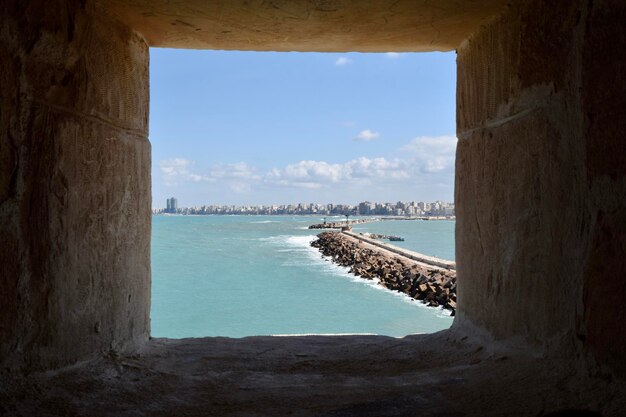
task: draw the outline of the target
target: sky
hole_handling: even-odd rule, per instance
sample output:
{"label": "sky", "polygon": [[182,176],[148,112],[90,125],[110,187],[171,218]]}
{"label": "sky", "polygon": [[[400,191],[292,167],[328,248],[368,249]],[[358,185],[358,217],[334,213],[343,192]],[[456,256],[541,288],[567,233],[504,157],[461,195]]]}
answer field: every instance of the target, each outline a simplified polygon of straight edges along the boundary
{"label": "sky", "polygon": [[454,53],[329,53],[200,51],[151,48],[150,53],[150,139],[152,146],[152,188],[154,208],[164,207],[168,197],[177,197],[179,206],[320,203],[356,204],[365,200],[380,202],[453,200],[454,187],[456,58]]}

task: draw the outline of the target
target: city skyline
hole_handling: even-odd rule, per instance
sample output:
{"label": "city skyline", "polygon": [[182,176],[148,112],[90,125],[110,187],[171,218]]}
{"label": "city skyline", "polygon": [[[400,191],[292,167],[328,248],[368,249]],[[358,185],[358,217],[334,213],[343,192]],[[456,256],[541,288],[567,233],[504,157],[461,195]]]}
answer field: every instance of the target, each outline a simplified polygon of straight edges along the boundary
{"label": "city skyline", "polygon": [[455,53],[400,54],[235,52],[231,51],[190,51],[151,49],[151,89],[150,138],[153,156],[152,173],[153,199],[158,202],[174,194],[191,206],[209,200],[224,204],[269,204],[275,201],[319,201],[408,200],[417,194],[428,200],[452,200],[454,187],[455,131]]}
{"label": "city skyline", "polygon": [[285,214],[296,215],[385,215],[408,216],[455,216],[455,206],[453,202],[439,201],[430,202],[422,201],[398,201],[394,203],[389,202],[363,201],[356,204],[330,203],[323,204],[317,203],[303,203],[256,205],[223,205],[205,204],[197,206],[178,207],[176,197],[167,198],[166,208],[153,208],[153,214],[238,214],[261,215]]}

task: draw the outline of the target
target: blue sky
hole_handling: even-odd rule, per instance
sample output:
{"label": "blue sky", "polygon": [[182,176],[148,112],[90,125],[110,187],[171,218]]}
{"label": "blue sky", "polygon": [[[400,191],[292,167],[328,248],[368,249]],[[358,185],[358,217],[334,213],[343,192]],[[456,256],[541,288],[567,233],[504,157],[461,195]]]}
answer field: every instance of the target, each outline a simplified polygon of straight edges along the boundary
{"label": "blue sky", "polygon": [[150,49],[150,140],[152,144],[153,207],[164,207],[166,197],[177,196],[180,206],[211,204],[285,204],[305,202],[354,204],[364,200],[377,201],[452,201],[454,183],[456,66],[454,53],[393,54],[200,51],[163,49]]}

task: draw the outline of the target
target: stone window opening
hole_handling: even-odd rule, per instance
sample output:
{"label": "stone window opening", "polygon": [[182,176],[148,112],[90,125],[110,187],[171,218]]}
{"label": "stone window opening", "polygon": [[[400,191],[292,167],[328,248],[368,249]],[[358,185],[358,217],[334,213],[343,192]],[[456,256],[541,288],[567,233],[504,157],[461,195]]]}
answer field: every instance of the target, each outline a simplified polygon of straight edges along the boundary
{"label": "stone window opening", "polygon": [[[396,254],[391,254],[392,259],[387,262],[393,275],[387,275],[367,277],[363,276],[361,277],[364,281],[370,279],[382,279],[386,284],[382,287],[394,292],[398,292],[407,296],[407,300],[399,300],[395,301],[401,303],[399,308],[403,309],[408,307],[408,300],[414,300],[420,306],[410,306],[415,309],[412,315],[416,315],[419,311],[419,317],[415,319],[416,324],[413,330],[408,329],[406,334],[395,333],[390,327],[387,331],[393,331],[394,336],[403,336],[407,334],[433,332],[447,326],[448,321],[443,316],[447,316],[450,312],[454,313],[456,306],[456,294],[455,273],[442,268],[438,265],[433,265],[429,267],[408,258],[398,258]],[[211,174],[214,168],[208,168],[199,163],[195,160],[189,159],[198,155],[190,154],[189,151],[190,144],[181,144],[181,151],[173,154],[172,145],[166,142],[172,141],[172,136],[177,136],[176,141],[184,141],[185,133],[179,136],[171,133],[177,129],[173,126],[177,126],[180,122],[182,126],[193,124],[191,121],[186,121],[184,113],[179,116],[180,121],[176,120],[172,120],[170,125],[164,128],[162,120],[156,125],[160,128],[158,132],[154,127],[151,130],[151,146],[153,155],[153,175],[158,182],[159,190],[159,195],[153,203],[153,207],[158,207],[162,205],[163,196],[165,195],[169,206],[171,199],[170,195],[177,194],[176,187],[167,188],[163,182],[170,181],[177,183],[177,186],[189,188],[188,178],[205,178],[213,182],[195,182],[199,191],[196,193],[209,196],[211,197],[203,203],[207,204],[218,203],[221,197],[218,191],[208,190],[206,186],[215,186],[216,182],[220,182],[229,183],[229,177],[223,171],[229,164],[239,160],[220,148],[220,143],[216,143],[211,148],[213,153],[224,153],[223,160],[228,162],[220,163],[216,166],[220,167],[218,178],[208,178]],[[185,76],[179,74],[192,74],[202,82],[202,77],[211,77],[211,83],[216,82],[215,77],[220,75],[201,74],[198,69],[189,69],[193,64],[195,59],[212,62],[220,59],[224,60],[234,59],[238,62],[245,59],[246,64],[250,67],[248,71],[253,71],[257,61],[261,64],[268,65],[268,57],[262,52],[240,52],[236,55],[227,51],[213,51],[214,53],[201,54],[203,52],[193,51],[185,52],[172,50],[166,52],[174,57],[178,57],[183,64],[177,65],[171,65],[171,56],[169,61],[164,61],[164,51],[157,48],[150,49],[151,57],[151,100],[155,100],[155,104],[151,105],[151,120],[161,117],[167,120],[171,120],[168,109],[174,103],[177,108],[192,104],[181,103],[182,97],[175,94],[170,97],[167,96],[168,92],[172,93],[171,86],[167,83],[176,78],[181,78]],[[172,265],[164,265],[154,256],[159,256],[152,252],[152,266],[153,264],[152,277],[151,328],[152,335],[159,337],[169,335],[164,332],[166,327],[164,323],[169,322],[169,323],[178,322],[177,326],[169,325],[174,333],[169,334],[171,338],[178,334],[183,337],[183,329],[187,329],[189,335],[197,336],[198,337],[211,335],[220,336],[227,336],[236,330],[230,330],[220,322],[215,324],[215,328],[223,330],[218,330],[211,328],[207,328],[205,333],[200,332],[196,328],[203,319],[200,317],[215,317],[216,322],[222,316],[225,322],[232,320],[232,314],[225,312],[211,312],[211,307],[205,307],[201,309],[205,312],[199,316],[198,320],[190,320],[188,324],[176,318],[177,307],[171,302],[165,302],[166,298],[171,296],[165,296],[173,291],[183,297],[184,292],[189,290],[186,286],[180,287],[177,280],[168,284],[172,286],[169,291],[166,286],[166,282],[174,277],[178,273],[175,271],[184,271],[188,265],[180,265],[176,267]],[[324,59],[329,68],[334,69],[338,74],[343,74],[345,69],[340,66],[345,65],[368,65],[376,69],[370,71],[383,71],[379,68],[384,64],[387,65],[389,77],[393,77],[398,65],[403,65],[418,68],[421,61],[397,62],[400,60],[406,60],[411,57],[395,53],[392,56],[385,52],[377,54],[373,54],[367,55],[365,61],[360,61],[361,56],[348,53],[332,54],[325,55],[323,54],[309,55],[303,59]],[[426,137],[420,133],[420,124],[419,120],[413,120],[405,114],[398,115],[404,123],[412,127],[411,131],[416,133],[412,135],[408,135],[402,146],[418,145],[424,147],[421,143],[416,143],[418,140],[429,144],[433,141],[444,141],[443,145],[446,150],[446,155],[436,153],[437,149],[433,149],[434,153],[432,158],[440,163],[443,158],[448,165],[448,170],[454,164],[448,160],[454,156],[450,153],[449,144],[451,135]],[[207,125],[207,130],[211,133],[205,133],[199,134],[192,131],[192,136],[206,136],[205,141],[210,141],[212,137],[218,135],[219,129],[213,129],[212,125],[222,123],[222,112],[228,120],[232,119],[228,109],[224,109],[219,105],[220,99],[211,99],[223,93],[220,89],[207,99],[206,108],[207,118],[213,122]],[[430,74],[418,74],[411,76],[406,74],[406,70],[400,73],[402,82],[411,83],[424,83],[421,77],[429,77],[431,82],[442,83],[446,82],[447,85],[437,94],[454,94],[455,79],[447,80],[442,76],[437,78]],[[422,154],[409,156],[405,158],[413,158],[415,167],[411,167],[411,173],[423,177],[429,175],[438,181],[441,176],[443,181],[451,181],[450,174],[446,172],[434,174],[429,174],[426,170],[430,165],[431,161]],[[433,101],[444,101],[439,97],[431,97],[425,93],[415,98],[416,102],[411,102],[415,107],[415,111],[425,112],[431,107],[440,108],[442,112],[448,110],[446,106],[439,104],[427,105]],[[332,333],[332,331],[310,330],[306,328],[289,330],[279,330],[281,327],[269,326],[269,328],[277,330],[266,330],[268,327],[261,327],[259,330],[260,334],[323,333]],[[238,86],[234,84],[228,88],[229,91],[240,92],[242,96],[229,97],[227,105],[231,106],[241,100],[245,101],[248,100],[256,101],[255,97],[250,98],[247,88],[245,94],[242,92],[246,85]],[[284,62],[287,67],[286,71],[292,71],[295,66],[294,60],[307,54],[303,53],[292,54],[288,53],[284,53],[284,55],[273,58],[278,62]],[[352,138],[363,130],[355,127],[351,129],[339,124],[339,119],[335,122],[338,126],[336,129],[341,131],[345,135],[344,139],[350,143],[362,143]],[[337,333],[377,333],[377,330],[364,329],[361,324],[355,323],[351,326],[357,326],[353,329],[347,325],[338,327],[345,328]],[[448,71],[450,56],[444,56],[437,53],[430,53],[434,55],[430,59],[437,65],[443,67],[443,70]],[[269,82],[277,84],[276,88],[284,88],[293,89],[294,93],[300,90],[297,85],[296,81],[285,85],[283,81],[278,82],[266,74],[265,76],[269,78]],[[293,152],[294,163],[312,159],[304,150],[300,153]],[[207,297],[206,302],[208,306],[215,305],[217,302],[211,301],[212,294],[216,294],[217,289],[211,290],[207,289],[201,291],[206,291]],[[357,149],[354,154],[347,154],[345,160],[346,167],[350,161],[354,161],[362,156]],[[372,104],[372,108],[380,108],[381,111],[389,112],[394,105]],[[190,103],[196,103],[203,89],[201,88],[191,96],[188,95]],[[299,99],[292,94],[286,97],[294,107],[298,105]],[[322,82],[325,76],[323,72],[325,68],[321,68],[322,75],[314,74],[309,75],[307,79],[313,78],[318,79]],[[177,90],[190,91],[188,83],[182,80]],[[198,264],[196,267],[199,275],[206,275],[206,280],[211,280],[212,277],[210,273],[204,273]],[[381,87],[371,87],[380,92],[373,94],[380,94],[383,101],[389,96],[388,92],[386,95],[379,91],[385,83],[380,83]],[[346,91],[342,92],[330,93],[327,100],[335,100],[332,94],[343,95],[348,94],[349,87],[346,87]],[[184,312],[180,311],[180,316],[194,314],[190,309],[184,308]],[[402,233],[402,228],[394,227],[395,225],[390,222],[395,234]],[[273,152],[274,145],[271,140],[267,144],[268,152]],[[255,160],[250,161],[246,160],[247,167],[255,168]],[[245,305],[245,296],[233,301],[238,302],[242,304],[242,309]],[[196,127],[200,132],[204,131],[203,122],[199,122]],[[186,303],[182,297],[179,302],[182,307],[186,305],[194,305],[194,303]],[[275,105],[270,102],[267,104],[280,110],[282,103]],[[258,176],[262,176],[264,172],[261,168],[254,171]],[[429,236],[434,232],[427,232],[427,234],[420,239],[433,239]],[[246,111],[242,110],[243,114],[250,111],[253,112],[256,110],[245,106]],[[222,83],[235,83],[231,78],[226,78]],[[313,218],[309,218],[307,225],[318,222]],[[298,141],[305,140],[298,137],[294,131],[294,141]],[[250,186],[264,186],[260,180]],[[338,64],[342,58],[351,64]],[[403,92],[400,100],[406,100],[407,94]],[[423,310],[422,305],[430,305],[431,308]],[[349,187],[351,186],[349,182],[344,182],[342,186]],[[383,324],[372,325],[372,329],[376,329]],[[180,164],[185,163],[180,173],[178,169]],[[186,278],[180,277],[180,279],[189,280],[191,287],[191,277]],[[312,323],[308,325],[313,328],[320,327]],[[232,130],[227,130],[227,135],[233,135]],[[233,323],[234,328],[240,327],[239,323]],[[325,273],[320,269],[320,276],[324,277]],[[251,331],[247,335],[254,335],[259,334]],[[161,151],[159,146],[163,146],[167,151]],[[188,206],[199,206],[199,204],[188,204]],[[374,103],[378,101],[376,98],[371,98]],[[423,223],[424,227],[428,227],[428,223]],[[396,259],[402,259],[402,265]],[[340,280],[344,280],[344,277],[336,277]],[[272,171],[268,167],[265,171],[268,172]],[[395,212],[388,213],[394,215],[399,214]],[[398,149],[401,145],[399,144],[394,147]],[[232,294],[236,294],[237,290],[233,290]],[[285,168],[282,166],[276,166],[280,169]],[[418,195],[413,200],[419,200]],[[349,316],[355,316],[358,314],[349,314]],[[341,161],[332,161],[339,163],[344,163]],[[284,203],[284,201],[277,201],[277,203]],[[194,291],[194,298],[198,293]],[[440,322],[446,320],[445,325]],[[237,337],[244,335],[237,333]],[[439,255],[437,252],[430,255]],[[232,279],[237,279],[237,276],[233,276]],[[278,310],[284,307],[277,306]],[[385,155],[390,161],[391,157]],[[424,324],[424,322],[430,322],[431,324]],[[332,78],[332,73],[327,76]],[[363,85],[363,89],[369,86]],[[350,297],[349,292],[345,296]],[[284,314],[290,314],[287,310]],[[341,316],[340,311],[336,315]],[[271,166],[272,170],[277,167]],[[446,121],[443,118],[442,124]],[[194,143],[193,140],[187,143]],[[426,152],[429,148],[426,145]],[[301,111],[306,114],[306,110]],[[396,197],[393,202],[398,200]],[[346,268],[351,269],[350,265]],[[439,311],[440,307],[444,310]],[[192,117],[198,117],[198,114]],[[332,187],[338,187],[333,184]],[[328,204],[333,201],[327,201]],[[155,250],[154,244],[152,249]],[[165,152],[168,152],[165,157]]]}

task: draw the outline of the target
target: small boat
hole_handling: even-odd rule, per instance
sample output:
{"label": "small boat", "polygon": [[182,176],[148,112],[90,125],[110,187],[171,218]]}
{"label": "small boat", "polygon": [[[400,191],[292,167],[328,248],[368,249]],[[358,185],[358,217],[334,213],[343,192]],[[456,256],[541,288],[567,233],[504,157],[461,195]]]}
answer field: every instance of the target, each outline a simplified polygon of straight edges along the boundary
{"label": "small boat", "polygon": [[389,241],[404,241],[405,239],[399,236],[389,236]]}

